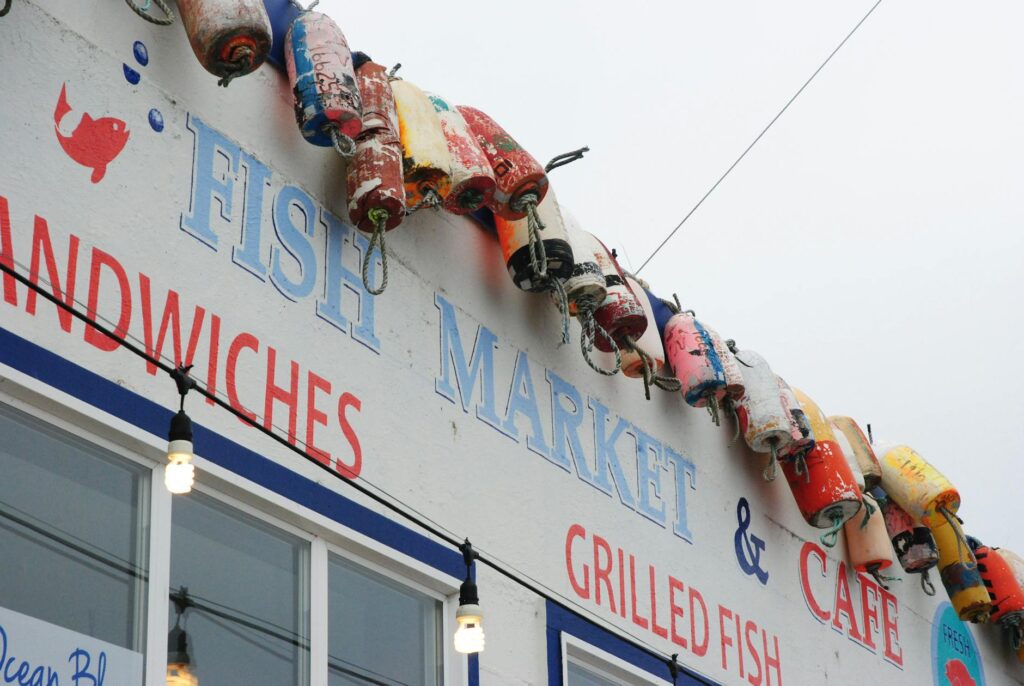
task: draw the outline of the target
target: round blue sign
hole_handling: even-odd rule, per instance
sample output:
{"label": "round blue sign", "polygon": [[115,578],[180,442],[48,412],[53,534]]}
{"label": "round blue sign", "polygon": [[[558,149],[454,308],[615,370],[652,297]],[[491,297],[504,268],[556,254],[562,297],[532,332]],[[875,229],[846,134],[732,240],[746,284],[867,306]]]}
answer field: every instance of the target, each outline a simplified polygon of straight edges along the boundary
{"label": "round blue sign", "polygon": [[933,622],[932,641],[933,674],[935,686],[984,686],[985,682],[982,661],[973,636],[967,624],[960,620],[956,612],[949,602],[941,602],[936,610]]}

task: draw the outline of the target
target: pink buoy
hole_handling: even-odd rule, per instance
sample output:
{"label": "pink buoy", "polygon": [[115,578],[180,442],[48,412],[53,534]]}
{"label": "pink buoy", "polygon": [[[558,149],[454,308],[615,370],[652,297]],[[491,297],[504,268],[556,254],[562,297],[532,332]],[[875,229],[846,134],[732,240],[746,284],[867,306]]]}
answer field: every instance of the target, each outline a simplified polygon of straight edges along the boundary
{"label": "pink buoy", "polygon": [[692,407],[716,406],[726,395],[726,380],[723,368],[708,332],[690,312],[682,312],[672,316],[664,328],[664,345],[669,362],[680,384],[684,400]]}

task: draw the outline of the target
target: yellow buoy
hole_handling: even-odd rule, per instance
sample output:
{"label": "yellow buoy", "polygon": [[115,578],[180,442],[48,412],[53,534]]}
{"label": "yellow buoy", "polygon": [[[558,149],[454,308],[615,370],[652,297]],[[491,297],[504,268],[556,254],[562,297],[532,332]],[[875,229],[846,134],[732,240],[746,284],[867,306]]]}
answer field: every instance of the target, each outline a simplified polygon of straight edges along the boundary
{"label": "yellow buoy", "polygon": [[396,78],[391,83],[399,122],[400,136],[403,152],[403,167],[406,190],[406,205],[412,209],[426,204],[440,204],[450,191],[452,162],[446,139],[443,134],[439,117],[432,103],[424,92],[412,83]]}
{"label": "yellow buoy", "polygon": [[879,460],[882,471],[882,489],[914,518],[933,529],[946,521],[939,510],[943,509],[951,515],[956,513],[960,504],[959,493],[950,481],[912,449],[904,444],[883,450]]}
{"label": "yellow buoy", "polygon": [[933,533],[939,554],[938,565],[942,582],[953,606],[961,620],[976,622],[986,622],[992,608],[989,593],[982,581],[975,556],[967,543],[961,527],[956,518],[939,515],[937,525],[929,527]]}

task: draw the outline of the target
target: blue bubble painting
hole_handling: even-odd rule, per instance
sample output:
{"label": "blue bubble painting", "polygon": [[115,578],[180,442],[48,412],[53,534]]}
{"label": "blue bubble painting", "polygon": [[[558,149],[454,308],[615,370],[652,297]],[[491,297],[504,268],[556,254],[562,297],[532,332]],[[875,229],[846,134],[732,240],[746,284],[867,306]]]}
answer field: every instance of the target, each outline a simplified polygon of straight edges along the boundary
{"label": "blue bubble painting", "polygon": [[154,108],[149,111],[148,118],[150,125],[154,131],[161,132],[164,128],[164,120],[160,111]]}

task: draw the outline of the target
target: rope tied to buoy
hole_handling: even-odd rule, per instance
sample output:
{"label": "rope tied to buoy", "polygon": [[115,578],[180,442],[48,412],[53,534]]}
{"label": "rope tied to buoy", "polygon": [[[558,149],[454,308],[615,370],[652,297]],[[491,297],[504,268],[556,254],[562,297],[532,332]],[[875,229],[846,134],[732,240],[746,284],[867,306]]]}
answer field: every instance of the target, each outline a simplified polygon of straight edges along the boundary
{"label": "rope tied to buoy", "polygon": [[319,4],[320,0],[314,0],[308,7],[304,7],[296,0],[289,0],[290,4],[299,9],[301,13],[305,13],[311,11]]}
{"label": "rope tied to buoy", "polygon": [[705,408],[716,427],[720,426],[720,410],[717,398],[711,392],[706,396],[706,401]]}
{"label": "rope tied to buoy", "polygon": [[932,596],[936,596],[936,590],[930,578],[928,570],[924,570],[921,574],[921,586],[926,595]]}
{"label": "rope tied to buoy", "polygon": [[527,220],[528,242],[528,250],[533,278],[538,284],[555,293],[559,310],[562,316],[562,345],[569,343],[571,339],[569,328],[570,315],[567,295],[561,281],[556,277],[552,277],[548,272],[546,247],[539,234],[546,228],[537,211],[539,199],[538,194],[530,192],[523,194],[509,205],[516,212],[525,212]]}
{"label": "rope tied to buoy", "polygon": [[[594,314],[599,304],[595,297],[586,295],[578,298],[576,302],[577,310],[577,317],[581,326],[580,342],[582,355],[589,366],[598,373],[605,376],[613,376],[621,370],[621,353],[617,344],[604,328],[596,320]],[[597,335],[600,335],[612,349],[615,357],[615,365],[613,369],[606,369],[597,364],[591,357]]]}
{"label": "rope tied to buoy", "polygon": [[867,567],[867,572],[875,579],[876,583],[884,589],[888,591],[889,587],[885,582],[892,582],[901,581],[901,578],[892,576],[888,576],[881,573],[880,566],[878,563]]}
{"label": "rope tied to buoy", "polygon": [[[385,242],[385,229],[389,214],[386,209],[378,208],[373,208],[366,214],[374,224],[374,229],[363,257],[361,274],[365,290],[372,295],[380,295],[388,286],[388,266]],[[382,268],[382,278],[380,288],[374,289],[370,284],[369,271],[375,248],[379,249]]]}
{"label": "rope tied to buoy", "polygon": [[865,529],[868,525],[871,516],[873,515],[877,508],[870,502],[873,499],[871,495],[867,494],[863,494],[862,501],[865,513],[860,525],[860,529]]}
{"label": "rope tied to buoy", "polygon": [[[168,26],[174,23],[175,19],[175,15],[165,0],[147,0],[144,7],[139,5],[133,0],[126,0],[127,5],[139,16],[145,20],[153,24],[163,26]],[[151,15],[148,11],[154,2],[164,15],[163,18]],[[11,5],[11,0],[7,0],[6,8],[0,12],[0,17],[4,16],[9,10]]]}
{"label": "rope tied to buoy", "polygon": [[1022,644],[1024,644],[1024,613],[1019,612],[1015,612],[1004,615],[1000,621],[1001,625],[1008,631],[1012,650],[1016,651],[1020,650]]}
{"label": "rope tied to buoy", "polygon": [[640,349],[635,339],[630,336],[625,336],[624,340],[627,349],[634,353],[640,358],[642,365],[642,376],[644,383],[646,400],[651,400],[650,387],[655,386],[669,392],[678,392],[681,388],[680,382],[676,379],[659,375],[655,372],[654,361],[646,352]]}
{"label": "rope tied to buoy", "polygon": [[828,548],[833,548],[837,544],[839,533],[843,526],[845,520],[841,511],[837,509],[828,514],[832,523],[826,532],[820,535],[819,540],[822,545]]}
{"label": "rope tied to buoy", "polygon": [[224,63],[231,66],[218,81],[218,85],[225,88],[236,78],[252,71],[255,58],[255,54],[251,47],[244,45],[234,47],[229,58]]}
{"label": "rope tied to buoy", "polygon": [[554,169],[574,162],[583,158],[584,154],[590,150],[588,146],[584,146],[576,150],[557,155],[550,160],[544,167],[545,173],[548,173]]}
{"label": "rope tied to buoy", "polygon": [[777,478],[778,464],[778,456],[777,439],[769,439],[770,455],[770,460],[762,475],[765,482],[769,482],[773,481]]}
{"label": "rope tied to buoy", "polygon": [[0,18],[8,14],[12,6],[13,0],[6,0],[4,7],[0,11]]}
{"label": "rope tied to buoy", "polygon": [[730,415],[734,422],[735,428],[734,433],[730,441],[729,446],[732,447],[736,444],[740,436],[740,423],[738,413],[736,408],[736,404],[732,398],[726,397],[722,408]]}
{"label": "rope tied to buoy", "polygon": [[436,209],[442,205],[443,200],[437,192],[433,189],[429,189],[424,192],[423,198],[417,203],[405,210],[406,215],[410,215],[419,210],[425,208],[429,208]]}
{"label": "rope tied to buoy", "polygon": [[356,149],[356,143],[352,138],[342,133],[335,124],[330,127],[330,134],[334,149],[344,160],[348,161],[355,155]]}
{"label": "rope tied to buoy", "polygon": [[799,476],[804,476],[807,484],[811,484],[811,480],[806,460],[806,451],[799,451],[793,457],[794,467],[795,473]]}
{"label": "rope tied to buoy", "polygon": [[949,526],[953,529],[957,542],[957,546],[958,560],[961,565],[965,565],[965,559],[963,553],[963,548],[971,549],[959,527],[954,524],[954,517],[956,516],[949,512],[945,506],[941,506],[937,509],[943,516]]}

